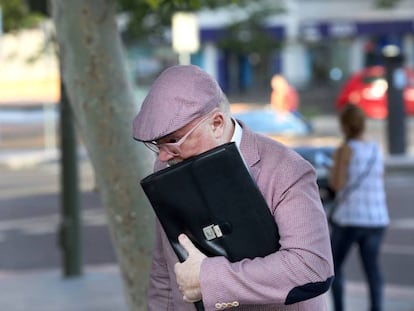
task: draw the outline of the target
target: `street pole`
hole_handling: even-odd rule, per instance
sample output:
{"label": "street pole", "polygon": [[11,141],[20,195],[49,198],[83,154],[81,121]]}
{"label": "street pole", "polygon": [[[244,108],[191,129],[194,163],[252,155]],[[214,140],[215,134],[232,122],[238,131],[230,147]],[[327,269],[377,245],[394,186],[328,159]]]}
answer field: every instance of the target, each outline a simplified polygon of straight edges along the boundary
{"label": "street pole", "polygon": [[183,53],[179,53],[178,58],[179,56],[179,65],[190,65],[191,63],[191,55],[188,53],[187,53],[181,52]]}
{"label": "street pole", "polygon": [[61,82],[61,103],[60,105],[61,111],[60,115],[61,125],[61,193],[62,219],[59,238],[60,242],[60,246],[63,254],[62,259],[63,272],[65,277],[78,276],[82,274],[81,225],[79,203],[79,191],[78,186],[79,184],[77,158],[77,148],[73,114],[68,100],[64,84],[65,83]]}
{"label": "street pole", "polygon": [[384,60],[385,64],[386,78],[388,86],[387,92],[388,112],[387,122],[388,146],[390,154],[404,154],[406,151],[406,134],[405,111],[403,93],[407,78],[403,66],[403,57],[399,48],[393,45],[384,47],[383,52]]}

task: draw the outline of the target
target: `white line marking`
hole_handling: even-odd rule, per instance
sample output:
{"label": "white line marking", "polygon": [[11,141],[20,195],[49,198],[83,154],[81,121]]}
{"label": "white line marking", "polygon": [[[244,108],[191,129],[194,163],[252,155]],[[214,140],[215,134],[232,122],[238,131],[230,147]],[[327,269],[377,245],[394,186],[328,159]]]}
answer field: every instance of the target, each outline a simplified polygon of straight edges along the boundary
{"label": "white line marking", "polygon": [[390,228],[395,229],[406,229],[410,230],[414,229],[414,218],[403,218],[401,219],[391,219],[390,226]]}
{"label": "white line marking", "polygon": [[[24,234],[33,235],[37,235],[55,233],[57,232],[59,225],[61,221],[61,215],[57,213],[47,215],[25,218],[6,220],[0,221],[0,242],[4,241],[5,237],[4,232],[15,230]],[[91,209],[83,212],[82,215],[82,225],[87,226],[103,226],[107,224],[106,216],[104,210],[100,209]]]}

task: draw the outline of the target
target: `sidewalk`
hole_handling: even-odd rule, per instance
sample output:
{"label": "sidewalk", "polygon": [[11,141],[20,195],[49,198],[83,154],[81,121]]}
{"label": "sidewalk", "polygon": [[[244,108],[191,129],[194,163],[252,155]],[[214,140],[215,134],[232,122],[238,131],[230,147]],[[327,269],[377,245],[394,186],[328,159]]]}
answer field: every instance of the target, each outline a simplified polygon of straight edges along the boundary
{"label": "sidewalk", "polygon": [[0,272],[0,310],[11,311],[128,311],[124,296],[123,287],[118,267],[114,265],[107,265],[98,267],[85,267],[85,272],[81,277],[63,278],[62,273],[58,269],[46,270],[38,270],[26,272]]}
{"label": "sidewalk", "polygon": [[[64,279],[58,269],[13,273],[12,272],[0,273],[0,302],[1,310],[14,311],[128,311],[124,295],[123,286],[118,267],[115,264],[95,267],[86,267],[83,275],[79,277]],[[385,289],[385,301],[384,310],[391,311],[414,311],[414,287],[393,286],[388,284]],[[352,282],[348,282],[346,289],[346,300],[347,310],[368,310],[366,289],[364,284]],[[332,310],[330,293],[326,293],[326,297],[330,311]]]}

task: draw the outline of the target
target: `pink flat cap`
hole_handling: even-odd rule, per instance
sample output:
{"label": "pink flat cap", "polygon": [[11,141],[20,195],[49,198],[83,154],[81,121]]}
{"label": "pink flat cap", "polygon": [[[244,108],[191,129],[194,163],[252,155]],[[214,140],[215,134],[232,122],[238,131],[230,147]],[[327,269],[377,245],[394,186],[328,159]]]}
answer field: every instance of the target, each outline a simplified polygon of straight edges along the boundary
{"label": "pink flat cap", "polygon": [[141,107],[139,112],[133,122],[133,136],[136,140],[143,141],[150,141],[158,139],[171,133],[181,128],[193,120],[206,114],[219,105],[222,92],[217,82],[209,75],[198,67],[193,65],[180,65],[173,66],[163,71],[153,84]]}

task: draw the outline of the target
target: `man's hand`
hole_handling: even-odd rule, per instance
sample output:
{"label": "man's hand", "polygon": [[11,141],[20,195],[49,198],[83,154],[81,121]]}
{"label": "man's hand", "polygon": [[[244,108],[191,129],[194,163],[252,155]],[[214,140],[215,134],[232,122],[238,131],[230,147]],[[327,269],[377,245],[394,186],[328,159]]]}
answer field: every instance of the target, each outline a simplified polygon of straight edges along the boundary
{"label": "man's hand", "polygon": [[183,296],[184,301],[189,302],[195,302],[201,300],[200,275],[200,271],[201,263],[206,256],[202,253],[196,248],[188,237],[184,234],[180,234],[178,238],[180,245],[187,251],[188,255],[187,259],[182,263],[177,263],[175,266],[176,281]]}

